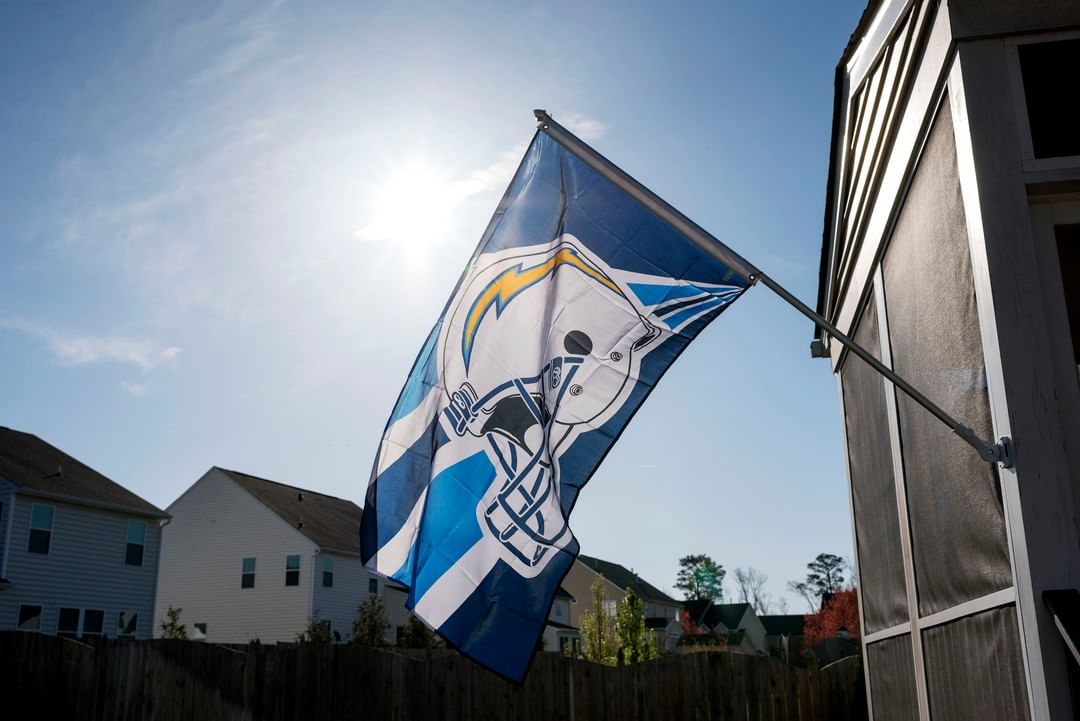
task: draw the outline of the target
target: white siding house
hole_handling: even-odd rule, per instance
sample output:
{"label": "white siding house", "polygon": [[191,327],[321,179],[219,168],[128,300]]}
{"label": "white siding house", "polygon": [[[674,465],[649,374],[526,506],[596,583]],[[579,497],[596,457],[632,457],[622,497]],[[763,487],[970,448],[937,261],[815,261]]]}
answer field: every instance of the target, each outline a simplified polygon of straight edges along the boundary
{"label": "white siding house", "polygon": [[16,629],[85,638],[101,637],[151,637],[159,552],[160,528],[169,515],[89,467],[33,435],[0,427],[0,630]]}
{"label": "white siding house", "polygon": [[159,625],[169,607],[182,609],[180,620],[187,626],[188,636],[219,643],[292,642],[312,620],[326,621],[337,638],[348,640],[358,605],[373,593],[381,594],[390,616],[386,637],[391,643],[407,618],[401,595],[387,581],[367,571],[360,562],[358,532],[362,510],[350,501],[214,466],[168,508],[174,518],[164,532],[161,575],[155,617]]}
{"label": "white siding house", "polygon": [[581,647],[581,638],[579,629],[570,623],[572,604],[576,603],[576,599],[560,586],[557,590],[542,637],[543,650],[562,653],[571,652],[578,653]]}

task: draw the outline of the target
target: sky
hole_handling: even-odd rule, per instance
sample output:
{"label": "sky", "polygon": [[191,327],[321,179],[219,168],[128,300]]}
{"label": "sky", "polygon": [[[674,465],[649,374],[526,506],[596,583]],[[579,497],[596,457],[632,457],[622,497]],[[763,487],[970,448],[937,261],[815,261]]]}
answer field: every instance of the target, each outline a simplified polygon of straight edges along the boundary
{"label": "sky", "polygon": [[[215,464],[362,502],[379,438],[409,368],[484,229],[535,128],[531,109],[542,108],[662,197],[813,306],[816,295],[836,62],[862,11],[863,0],[774,3],[716,0],[709,2],[547,2],[543,3],[259,2],[7,3],[0,15],[0,425],[34,433],[163,508]],[[680,556],[704,552],[729,569],[755,567],[770,577],[766,588],[801,613],[806,605],[784,589],[819,551],[851,557],[851,531],[836,384],[827,362],[809,357],[812,324],[761,286],[720,315],[675,363],[582,493],[570,522],[583,552],[623,564],[672,594]]]}

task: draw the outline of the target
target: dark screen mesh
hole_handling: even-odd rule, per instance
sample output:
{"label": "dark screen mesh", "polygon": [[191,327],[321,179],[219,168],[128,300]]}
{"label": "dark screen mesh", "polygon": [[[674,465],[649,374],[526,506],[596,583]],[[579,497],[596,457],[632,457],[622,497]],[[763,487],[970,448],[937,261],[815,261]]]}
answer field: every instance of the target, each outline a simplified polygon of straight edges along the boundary
{"label": "dark screen mesh", "polygon": [[1014,606],[1005,606],[934,627],[923,632],[923,647],[931,717],[936,721],[1022,721],[1029,718],[1025,680],[1016,615]]}
{"label": "dark screen mesh", "polygon": [[[871,633],[908,621],[903,562],[885,392],[881,376],[858,357],[849,355],[843,366],[842,381],[856,539],[856,550],[866,632]],[[878,322],[874,299],[871,295],[868,308],[858,326],[854,340],[880,358]]]}
{"label": "dark screen mesh", "polygon": [[[965,219],[960,190],[950,111],[946,102],[933,127],[883,262],[886,302],[895,370],[940,406],[985,439],[993,438]],[[1002,505],[995,466],[987,463],[937,419],[898,390],[897,397],[920,615],[928,615],[1012,585]]]}
{"label": "dark screen mesh", "polygon": [[918,717],[912,645],[910,633],[867,645],[867,652],[873,713],[874,721],[916,721]]}
{"label": "dark screen mesh", "polygon": [[1044,43],[1019,44],[1018,51],[1034,154],[1036,158],[1080,155],[1080,134],[1076,131],[1080,122],[1080,98],[1076,92],[1075,80],[1080,72],[1080,38]]}

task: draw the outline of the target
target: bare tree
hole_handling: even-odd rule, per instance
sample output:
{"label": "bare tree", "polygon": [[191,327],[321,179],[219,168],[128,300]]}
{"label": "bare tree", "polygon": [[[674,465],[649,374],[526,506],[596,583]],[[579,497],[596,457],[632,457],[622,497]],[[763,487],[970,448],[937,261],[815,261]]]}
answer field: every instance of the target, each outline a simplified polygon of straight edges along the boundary
{"label": "bare tree", "polygon": [[749,567],[745,569],[739,568],[735,569],[735,575],[737,594],[742,602],[751,604],[758,615],[766,615],[772,613],[773,603],[772,595],[764,589],[768,576],[755,568]]}
{"label": "bare tree", "polygon": [[810,613],[816,613],[819,609],[818,599],[815,594],[814,590],[808,583],[804,582],[789,581],[787,585],[788,590],[802,597],[806,602]]}

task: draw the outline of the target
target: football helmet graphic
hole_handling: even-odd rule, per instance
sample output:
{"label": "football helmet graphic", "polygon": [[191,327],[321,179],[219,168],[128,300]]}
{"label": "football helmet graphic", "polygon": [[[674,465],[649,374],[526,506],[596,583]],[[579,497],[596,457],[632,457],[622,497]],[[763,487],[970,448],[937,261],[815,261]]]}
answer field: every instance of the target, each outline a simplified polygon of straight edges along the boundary
{"label": "football helmet graphic", "polygon": [[440,354],[446,396],[442,419],[451,438],[484,449],[495,470],[495,479],[476,509],[481,529],[498,541],[500,556],[524,577],[536,576],[546,564],[552,550],[565,546],[571,538],[560,500],[559,458],[580,433],[599,427],[622,406],[633,387],[642,354],[660,338],[662,332],[639,312],[604,264],[590,256],[573,236],[565,235],[551,243],[482,256],[449,309]]}

